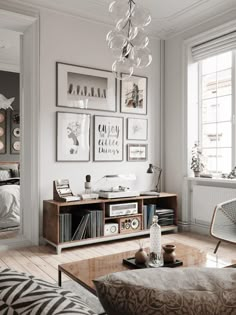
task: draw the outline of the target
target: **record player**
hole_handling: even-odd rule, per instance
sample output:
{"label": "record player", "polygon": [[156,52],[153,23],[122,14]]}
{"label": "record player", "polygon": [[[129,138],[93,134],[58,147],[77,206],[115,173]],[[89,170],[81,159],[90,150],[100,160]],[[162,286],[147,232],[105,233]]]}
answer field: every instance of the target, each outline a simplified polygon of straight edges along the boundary
{"label": "record player", "polygon": [[99,193],[99,197],[102,198],[110,199],[119,198],[131,197],[135,197],[140,195],[140,193],[136,191],[132,191],[127,187],[122,186],[118,186],[118,188],[112,188],[108,190],[100,190]]}

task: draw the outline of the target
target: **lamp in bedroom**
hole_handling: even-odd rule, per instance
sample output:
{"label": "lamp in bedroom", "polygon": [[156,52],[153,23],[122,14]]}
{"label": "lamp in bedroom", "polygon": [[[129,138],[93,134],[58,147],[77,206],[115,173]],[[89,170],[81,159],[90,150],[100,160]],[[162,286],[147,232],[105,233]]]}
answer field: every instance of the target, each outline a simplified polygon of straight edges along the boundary
{"label": "lamp in bedroom", "polygon": [[150,174],[156,174],[157,176],[157,183],[155,187],[155,191],[158,192],[160,191],[160,186],[159,188],[162,171],[163,170],[159,167],[152,164],[149,164],[149,166],[147,170],[147,173]]}

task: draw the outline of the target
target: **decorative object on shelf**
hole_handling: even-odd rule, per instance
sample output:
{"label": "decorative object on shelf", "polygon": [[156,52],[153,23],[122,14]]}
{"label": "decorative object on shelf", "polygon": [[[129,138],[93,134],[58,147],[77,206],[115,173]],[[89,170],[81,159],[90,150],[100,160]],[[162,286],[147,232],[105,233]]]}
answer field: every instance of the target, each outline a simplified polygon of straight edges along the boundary
{"label": "decorative object on shelf", "polygon": [[79,201],[80,199],[80,197],[76,196],[74,196],[70,187],[69,180],[67,179],[59,179],[53,181],[53,199],[56,201],[64,202],[68,202]]}
{"label": "decorative object on shelf", "polygon": [[147,160],[148,150],[148,145],[146,144],[128,144],[127,147],[127,160],[130,161],[145,161]]}
{"label": "decorative object on shelf", "polygon": [[120,108],[121,112],[125,113],[146,115],[147,113],[147,77],[133,76],[132,77],[123,82],[121,82],[120,87]]}
{"label": "decorative object on shelf", "polygon": [[163,265],[163,260],[161,246],[161,228],[158,223],[158,216],[154,215],[153,218],[153,222],[150,228],[150,250],[149,263],[148,261],[149,266],[154,267],[159,267]]}
{"label": "decorative object on shelf", "polygon": [[232,179],[236,178],[236,167],[234,167],[230,173],[225,177],[222,178],[225,178]]}
{"label": "decorative object on shelf", "polygon": [[92,190],[91,185],[91,175],[86,175],[86,182],[84,183],[85,185],[85,194],[91,194]]}
{"label": "decorative object on shelf", "polygon": [[123,161],[123,117],[94,116],[94,161]]}
{"label": "decorative object on shelf", "polygon": [[[151,16],[147,9],[135,3],[137,2],[133,0],[122,1],[118,0],[116,1],[112,1],[109,7],[109,11],[116,24],[115,28],[107,33],[106,39],[108,43],[108,46],[111,50],[113,55],[116,59],[112,65],[112,70],[118,80],[123,80],[133,75],[134,68],[145,68],[149,66],[152,61],[152,57],[150,49],[147,47],[149,43],[149,39],[144,29],[151,21]],[[121,75],[124,71],[126,75]]]}
{"label": "decorative object on shelf", "polygon": [[176,254],[175,252],[176,246],[171,244],[165,244],[167,245],[163,245],[162,247],[164,251],[163,256],[164,261],[165,265],[167,263],[175,263],[176,261]]}
{"label": "decorative object on shelf", "polygon": [[203,171],[205,167],[203,153],[202,155],[202,151],[199,146],[198,143],[195,143],[193,148],[192,149],[192,154],[191,169],[193,170],[194,174],[195,177],[199,177],[201,172]]}
{"label": "decorative object on shelf", "polygon": [[11,154],[19,154],[20,152],[20,118],[19,111],[15,110],[12,110],[10,114],[10,132],[11,134],[10,138],[11,144]]}
{"label": "decorative object on shelf", "polygon": [[10,98],[8,99],[2,94],[0,94],[0,109],[2,109],[7,110],[8,108],[12,110],[13,110],[12,106],[11,106],[15,99],[15,97]]}
{"label": "decorative object on shelf", "polygon": [[140,240],[140,245],[139,243],[140,247],[139,249],[135,254],[135,262],[139,264],[145,264],[147,262],[148,258],[148,256],[145,250],[144,250],[142,242]]}
{"label": "decorative object on shelf", "polygon": [[0,111],[0,154],[5,154],[6,152],[6,126],[7,128],[6,121],[6,111],[2,109]]}
{"label": "decorative object on shelf", "polygon": [[127,121],[127,139],[130,140],[147,140],[148,128],[148,120],[146,119],[128,118]]}
{"label": "decorative object on shelf", "polygon": [[90,159],[90,114],[82,114],[61,112],[57,112],[57,161],[89,161]]}
{"label": "decorative object on shelf", "polygon": [[111,71],[102,70],[56,62],[57,82],[57,106],[94,110],[112,111],[116,112],[116,96],[117,92],[116,81]]}
{"label": "decorative object on shelf", "polygon": [[156,173],[157,175],[157,183],[155,189],[155,191],[159,193],[160,191],[160,181],[162,172],[162,168],[161,168],[157,166],[152,165],[154,164],[149,164],[149,166],[147,170],[147,173],[150,174]]}

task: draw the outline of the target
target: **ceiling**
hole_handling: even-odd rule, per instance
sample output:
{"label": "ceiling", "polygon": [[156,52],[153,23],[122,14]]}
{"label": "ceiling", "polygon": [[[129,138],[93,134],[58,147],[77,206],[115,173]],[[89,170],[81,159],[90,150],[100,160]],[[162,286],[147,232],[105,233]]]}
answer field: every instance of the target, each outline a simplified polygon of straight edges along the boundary
{"label": "ceiling", "polygon": [[[149,31],[151,34],[160,38],[167,38],[201,23],[236,8],[236,0],[136,0],[136,2],[141,4],[150,10],[152,17],[152,22],[149,27]],[[95,21],[113,25],[114,23],[109,15],[108,10],[109,3],[113,0],[34,0],[22,0],[19,2],[36,6],[48,8],[90,19]],[[125,0],[117,0],[121,2]]]}

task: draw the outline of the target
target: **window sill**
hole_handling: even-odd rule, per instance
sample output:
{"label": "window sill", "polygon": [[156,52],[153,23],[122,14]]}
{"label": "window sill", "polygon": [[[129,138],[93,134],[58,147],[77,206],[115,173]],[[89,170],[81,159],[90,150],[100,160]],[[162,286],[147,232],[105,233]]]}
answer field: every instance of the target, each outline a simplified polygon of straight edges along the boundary
{"label": "window sill", "polygon": [[212,184],[216,183],[223,184],[229,184],[236,185],[236,178],[234,179],[215,178],[211,178],[195,177],[185,177],[186,180],[194,182],[212,183]]}

